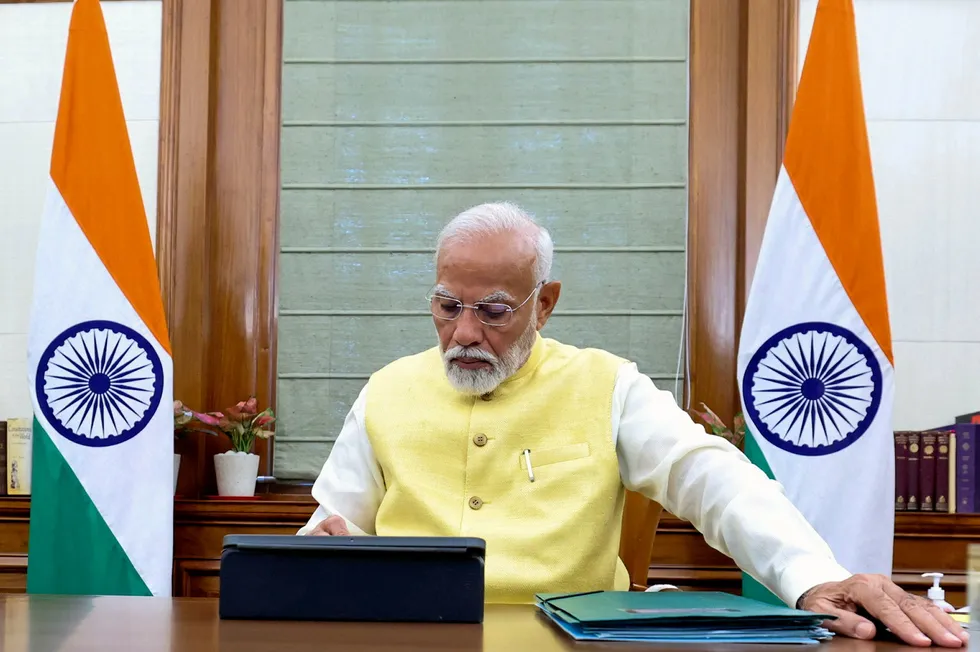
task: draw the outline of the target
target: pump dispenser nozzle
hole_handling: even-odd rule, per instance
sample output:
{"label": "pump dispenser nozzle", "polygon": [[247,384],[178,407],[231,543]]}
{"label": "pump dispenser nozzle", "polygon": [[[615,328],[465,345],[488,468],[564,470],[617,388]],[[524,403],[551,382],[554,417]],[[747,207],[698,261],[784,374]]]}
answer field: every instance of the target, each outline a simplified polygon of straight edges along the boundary
{"label": "pump dispenser nozzle", "polygon": [[928,577],[933,579],[933,586],[928,589],[927,595],[928,599],[941,608],[948,612],[954,611],[954,608],[944,599],[945,593],[940,585],[940,581],[944,574],[937,572],[922,573],[922,577]]}

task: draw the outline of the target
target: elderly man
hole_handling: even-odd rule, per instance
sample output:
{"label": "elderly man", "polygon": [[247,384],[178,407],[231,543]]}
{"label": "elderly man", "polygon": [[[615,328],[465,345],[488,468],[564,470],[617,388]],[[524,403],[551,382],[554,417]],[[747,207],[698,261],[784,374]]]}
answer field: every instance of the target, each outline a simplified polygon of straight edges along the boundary
{"label": "elderly man", "polygon": [[927,600],[907,594],[883,576],[853,575],[836,562],[830,550],[780,490],[727,441],[708,434],[631,363],[602,350],[574,348],[539,336],[558,302],[561,284],[549,278],[554,248],[549,234],[516,205],[501,203],[476,206],[455,217],[438,237],[435,280],[429,299],[439,347],[395,361],[373,375],[356,400],[311,492],[319,505],[300,535],[474,536],[487,540],[486,578],[488,602],[530,602],[535,592],[626,589],[628,578],[618,554],[624,487],[644,494],[699,529],[710,545],[726,554],[788,604],[840,616],[830,627],[842,634],[862,638],[875,636],[875,625],[857,612],[864,610],[911,644],[957,646],[967,638],[957,624]]}

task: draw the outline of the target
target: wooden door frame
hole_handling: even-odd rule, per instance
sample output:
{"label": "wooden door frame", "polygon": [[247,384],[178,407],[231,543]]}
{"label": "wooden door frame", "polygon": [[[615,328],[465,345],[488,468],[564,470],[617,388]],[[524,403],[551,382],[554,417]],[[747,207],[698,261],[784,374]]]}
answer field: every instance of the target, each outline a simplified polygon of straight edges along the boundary
{"label": "wooden door frame", "polygon": [[[275,405],[278,296],[279,151],[283,0],[162,0],[163,17],[157,235],[160,279],[174,352],[175,396],[193,406],[214,409],[254,393],[263,405]],[[798,0],[691,0],[690,75],[687,363],[686,402],[694,407],[704,401],[727,420],[739,409],[735,363],[741,318],[782,154],[795,81]],[[192,471],[182,472],[178,494],[194,497],[215,493],[212,455],[228,448],[225,442],[196,435],[178,446]],[[261,474],[271,474],[271,445],[261,446]]]}

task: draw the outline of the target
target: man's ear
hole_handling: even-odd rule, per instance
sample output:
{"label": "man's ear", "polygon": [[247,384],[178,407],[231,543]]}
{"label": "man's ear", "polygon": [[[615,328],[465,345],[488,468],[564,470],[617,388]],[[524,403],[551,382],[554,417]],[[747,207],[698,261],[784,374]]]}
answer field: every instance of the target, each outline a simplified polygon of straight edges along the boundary
{"label": "man's ear", "polygon": [[558,281],[553,281],[543,285],[539,292],[537,300],[537,330],[541,330],[547,322],[559,299],[562,284]]}

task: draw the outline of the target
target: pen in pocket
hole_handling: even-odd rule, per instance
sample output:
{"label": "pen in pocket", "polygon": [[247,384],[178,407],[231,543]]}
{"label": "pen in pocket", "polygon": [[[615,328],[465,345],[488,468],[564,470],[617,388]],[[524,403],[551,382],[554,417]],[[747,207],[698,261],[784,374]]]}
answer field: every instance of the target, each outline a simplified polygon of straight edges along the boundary
{"label": "pen in pocket", "polygon": [[522,452],[524,456],[529,479],[530,483],[535,481],[533,470],[531,463],[530,453],[531,453],[530,449],[526,449]]}

